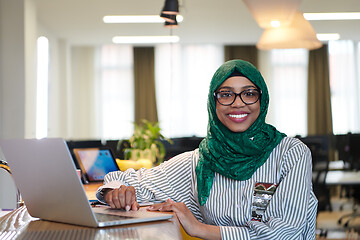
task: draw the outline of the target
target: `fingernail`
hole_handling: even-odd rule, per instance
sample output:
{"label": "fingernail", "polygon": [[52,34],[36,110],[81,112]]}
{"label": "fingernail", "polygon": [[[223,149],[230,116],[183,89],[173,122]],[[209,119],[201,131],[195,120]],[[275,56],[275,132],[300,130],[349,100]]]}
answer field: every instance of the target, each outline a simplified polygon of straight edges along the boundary
{"label": "fingernail", "polygon": [[130,210],[130,206],[128,204],[125,208],[126,211],[129,211]]}

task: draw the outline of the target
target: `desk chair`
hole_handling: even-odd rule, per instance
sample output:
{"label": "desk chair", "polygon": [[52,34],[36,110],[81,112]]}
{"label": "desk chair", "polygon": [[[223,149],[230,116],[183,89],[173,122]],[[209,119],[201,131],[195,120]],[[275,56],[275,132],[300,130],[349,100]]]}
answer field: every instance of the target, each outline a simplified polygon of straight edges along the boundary
{"label": "desk chair", "polygon": [[326,183],[326,178],[329,168],[329,161],[322,161],[313,156],[313,190],[318,200],[318,210],[316,211],[332,211],[332,208],[330,194],[330,190]]}
{"label": "desk chair", "polygon": [[[351,171],[352,169],[356,169],[356,167],[352,160],[350,153],[350,148],[349,144],[350,140],[350,134],[342,134],[338,135],[334,135],[334,143],[335,141],[334,148],[336,153],[337,151],[337,159],[335,160],[342,160],[344,163],[344,168],[339,170],[344,170]],[[350,185],[348,186],[341,185],[340,188],[340,198],[344,198],[343,197],[347,198],[347,199],[352,197],[353,188],[354,187]],[[340,210],[342,210],[344,206],[340,205]]]}
{"label": "desk chair", "polygon": [[299,137],[300,140],[309,147],[312,156],[313,174],[312,180],[313,186],[313,190],[318,200],[318,212],[327,210],[332,211],[332,207],[330,199],[330,191],[329,187],[326,183],[326,176],[329,170],[329,155],[330,135],[317,135],[315,136],[309,136],[301,138]]}
{"label": "desk chair", "polygon": [[[360,134],[353,134],[349,133],[345,135],[341,135],[337,136],[339,144],[339,157],[344,158],[344,161],[348,162],[350,166],[350,170],[355,171],[360,171]],[[340,225],[344,219],[348,219],[344,224],[345,227],[348,227],[351,222],[360,216],[360,207],[359,209],[360,201],[360,185],[354,185],[346,188],[347,198],[353,198],[355,202],[354,204],[352,213],[343,216],[337,221]]]}
{"label": "desk chair", "polygon": [[355,187],[353,194],[353,196],[355,200],[352,213],[341,216],[338,221],[338,224],[343,224],[346,228],[350,226],[350,223],[360,216],[359,208],[360,194],[360,187],[357,187],[357,190]]}
{"label": "desk chair", "polygon": [[194,150],[199,147],[200,144],[203,139],[203,137],[199,137],[193,136],[192,137],[188,137],[172,138],[173,143],[171,145],[168,141],[163,141],[166,150],[166,154],[164,159],[167,160],[177,155],[185,152]]}
{"label": "desk chair", "polygon": [[[18,208],[22,206],[23,204],[20,192],[19,191],[14,184],[15,189],[16,193],[16,208]],[[4,160],[0,159],[0,169],[4,169],[11,177],[12,174],[7,162]],[[8,185],[6,192],[6,194],[11,194],[11,186],[9,187]],[[1,207],[0,209],[1,211]]]}

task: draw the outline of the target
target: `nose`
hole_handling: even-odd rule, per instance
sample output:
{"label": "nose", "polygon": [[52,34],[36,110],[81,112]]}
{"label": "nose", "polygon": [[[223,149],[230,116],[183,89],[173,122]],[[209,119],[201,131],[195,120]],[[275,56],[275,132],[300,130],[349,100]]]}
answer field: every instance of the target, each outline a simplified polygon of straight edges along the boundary
{"label": "nose", "polygon": [[240,95],[237,95],[235,98],[235,100],[232,105],[234,107],[242,107],[246,105],[242,100],[240,97]]}

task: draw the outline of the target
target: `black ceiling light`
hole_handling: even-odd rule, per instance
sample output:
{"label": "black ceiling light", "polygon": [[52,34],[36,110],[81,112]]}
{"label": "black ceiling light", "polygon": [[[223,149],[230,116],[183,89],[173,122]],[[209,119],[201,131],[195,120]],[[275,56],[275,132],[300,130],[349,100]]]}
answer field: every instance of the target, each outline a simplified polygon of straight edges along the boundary
{"label": "black ceiling light", "polygon": [[174,28],[178,28],[178,24],[176,20],[176,15],[172,15],[175,16],[175,20],[176,21],[172,22],[165,21],[164,27],[173,29]]}
{"label": "black ceiling light", "polygon": [[176,20],[176,15],[172,15],[161,13],[160,16],[162,18],[167,22],[169,22],[174,23]]}
{"label": "black ceiling light", "polygon": [[166,0],[165,3],[164,7],[163,8],[162,13],[171,15],[175,15],[179,13],[179,5],[178,0]]}

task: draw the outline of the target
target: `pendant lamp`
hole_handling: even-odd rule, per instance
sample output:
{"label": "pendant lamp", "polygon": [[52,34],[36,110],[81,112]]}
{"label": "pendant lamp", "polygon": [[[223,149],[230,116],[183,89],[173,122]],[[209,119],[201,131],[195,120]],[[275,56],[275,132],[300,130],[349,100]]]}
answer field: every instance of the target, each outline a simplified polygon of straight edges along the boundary
{"label": "pendant lamp", "polygon": [[176,19],[176,15],[172,15],[175,16],[174,20],[173,22],[165,21],[164,26],[164,27],[174,29],[174,28],[178,28],[178,23]]}
{"label": "pendant lamp", "polygon": [[304,48],[311,50],[319,48],[322,46],[322,43],[317,39],[316,34],[310,23],[304,18],[302,12],[296,11],[293,18],[292,22],[289,26],[274,28],[270,27],[265,29],[256,46],[259,49],[265,50],[274,49]]}
{"label": "pendant lamp", "polygon": [[172,15],[161,13],[160,16],[162,18],[166,21],[164,22],[169,22],[173,23],[176,22],[176,15]]}
{"label": "pendant lamp", "polygon": [[165,4],[162,10],[162,13],[171,15],[175,15],[179,13],[179,5],[178,0],[166,0],[165,3]]}
{"label": "pendant lamp", "polygon": [[291,25],[290,24],[295,13],[299,8],[301,0],[243,0],[243,1],[247,7],[257,23],[261,28],[268,28],[272,26],[271,24],[274,20],[278,22],[283,26]]}

